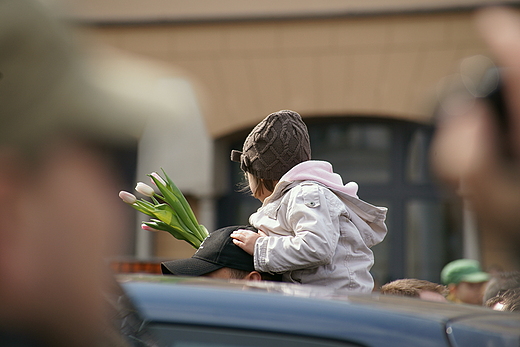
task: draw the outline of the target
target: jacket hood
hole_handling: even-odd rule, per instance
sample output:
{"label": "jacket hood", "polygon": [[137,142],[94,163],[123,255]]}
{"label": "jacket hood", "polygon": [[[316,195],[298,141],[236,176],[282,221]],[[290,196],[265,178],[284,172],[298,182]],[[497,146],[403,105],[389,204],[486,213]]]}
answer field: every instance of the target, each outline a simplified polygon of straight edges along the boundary
{"label": "jacket hood", "polygon": [[357,198],[358,184],[351,181],[344,185],[341,176],[338,174],[333,172],[333,168],[330,162],[313,160],[308,160],[295,166],[284,175],[281,177],[280,181],[286,181],[288,182],[309,180],[321,183],[328,187],[338,191],[340,191],[349,195]]}
{"label": "jacket hood", "polygon": [[277,190],[280,194],[288,187],[292,186],[291,182],[302,181],[315,181],[327,187],[337,195],[353,213],[350,216],[351,221],[355,224],[360,233],[360,235],[367,246],[371,247],[381,242],[385,237],[387,233],[387,228],[385,222],[387,211],[387,207],[380,207],[372,205],[358,198],[357,194],[358,186],[356,182],[350,182],[344,185],[341,176],[333,172],[332,166],[329,162],[310,160],[301,163],[295,166],[282,177],[279,184],[279,190],[275,189],[275,196]]}

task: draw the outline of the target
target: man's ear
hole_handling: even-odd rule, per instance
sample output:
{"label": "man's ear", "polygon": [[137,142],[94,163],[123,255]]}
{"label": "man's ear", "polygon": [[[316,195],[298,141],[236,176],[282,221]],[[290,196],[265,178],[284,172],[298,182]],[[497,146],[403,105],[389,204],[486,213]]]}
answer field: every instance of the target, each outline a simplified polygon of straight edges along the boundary
{"label": "man's ear", "polygon": [[448,287],[450,293],[453,294],[455,293],[457,289],[457,285],[453,283],[449,283],[447,287]]}
{"label": "man's ear", "polygon": [[244,278],[245,280],[256,281],[261,281],[262,279],[262,277],[260,273],[256,271],[252,271]]}

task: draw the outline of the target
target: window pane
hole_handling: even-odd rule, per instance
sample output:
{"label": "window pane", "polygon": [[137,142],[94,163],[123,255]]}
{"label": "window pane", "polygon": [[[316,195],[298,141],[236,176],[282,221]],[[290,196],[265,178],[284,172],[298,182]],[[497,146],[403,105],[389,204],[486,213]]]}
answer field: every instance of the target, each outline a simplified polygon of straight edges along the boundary
{"label": "window pane", "polygon": [[309,127],[313,159],[330,161],[336,172],[342,175],[345,182],[354,181],[360,184],[375,184],[388,183],[391,178],[391,153],[392,133],[390,128],[384,124],[358,123],[351,123],[347,124],[317,124]]}
{"label": "window pane", "polygon": [[[240,168],[239,164],[230,161],[229,156],[225,156],[229,167],[230,178],[229,182],[230,192],[219,199],[217,208],[218,212],[216,227],[218,228],[233,225],[244,225],[249,223],[249,216],[261,206],[261,202],[250,194],[250,191],[246,189],[248,186],[247,181],[244,174]],[[235,143],[230,146],[232,148],[240,148],[241,144]]]}
{"label": "window pane", "polygon": [[429,156],[428,150],[429,146],[429,142],[431,135],[422,129],[418,129],[413,134],[407,149],[406,174],[406,178],[410,183],[419,184],[427,184],[431,182],[428,162]]}
{"label": "window pane", "polygon": [[[371,248],[373,252],[374,258],[374,264],[370,272],[374,278],[376,290],[382,285],[389,281],[390,275],[390,262],[392,259],[390,252],[392,240],[396,235],[389,230],[384,240],[380,244],[376,245]],[[373,204],[377,206],[382,206],[387,207],[392,212],[392,206],[386,201],[374,201]],[[391,213],[387,214],[387,218],[386,222],[387,226],[391,225]]]}
{"label": "window pane", "polygon": [[417,200],[413,200],[406,204],[406,239],[407,261],[407,277],[411,277],[416,278],[439,282],[440,272],[445,261],[446,255],[445,221],[442,203],[435,201]]}
{"label": "window pane", "polygon": [[[374,205],[390,207],[387,218],[388,234],[383,243],[374,247],[375,264],[371,271],[377,283],[412,275],[433,281],[438,281],[441,264],[461,256],[462,242],[460,230],[460,208],[453,206],[452,210],[433,184],[429,166],[429,148],[433,131],[431,126],[407,122],[360,118],[338,117],[333,119],[306,119],[310,136],[313,159],[329,161],[334,166],[334,171],[342,176],[344,183],[355,181],[360,185],[359,192],[360,198]],[[247,223],[247,217],[261,205],[253,198],[242,193],[233,192],[219,200],[219,226],[233,225]],[[232,174],[233,190],[237,183],[243,179],[236,163],[230,163],[228,152],[223,160],[233,165]],[[233,144],[230,149],[241,148],[243,140]]]}

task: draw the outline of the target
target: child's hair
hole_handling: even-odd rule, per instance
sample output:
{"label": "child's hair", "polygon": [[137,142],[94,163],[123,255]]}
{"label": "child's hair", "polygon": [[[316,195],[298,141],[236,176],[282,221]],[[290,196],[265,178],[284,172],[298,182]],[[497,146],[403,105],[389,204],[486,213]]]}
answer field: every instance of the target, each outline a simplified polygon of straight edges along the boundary
{"label": "child's hair", "polygon": [[256,191],[251,191],[251,194],[256,198],[263,195],[264,193],[264,189],[270,192],[271,193],[273,192],[277,182],[279,182],[275,180],[265,179],[258,178],[252,175],[247,176],[249,175],[246,174],[246,178],[249,180],[250,179],[254,180],[256,189],[254,190]]}

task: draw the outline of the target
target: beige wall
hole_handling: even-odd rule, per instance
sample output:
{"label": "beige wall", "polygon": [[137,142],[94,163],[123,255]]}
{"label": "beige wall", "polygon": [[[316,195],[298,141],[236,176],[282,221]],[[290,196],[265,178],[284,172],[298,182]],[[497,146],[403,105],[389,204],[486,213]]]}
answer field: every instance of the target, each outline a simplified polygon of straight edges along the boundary
{"label": "beige wall", "polygon": [[[452,72],[457,61],[465,56],[486,52],[473,26],[471,13],[466,12],[450,13],[353,17],[342,18],[227,22],[86,27],[85,31],[95,40],[181,68],[203,87],[205,107],[203,114],[210,136],[217,138],[253,125],[270,112],[286,108],[296,110],[304,116],[379,116],[427,122],[431,121],[429,108],[435,84],[444,76]],[[161,257],[188,257],[194,250],[166,235],[161,235],[156,252]],[[513,250],[509,250],[502,244],[489,244],[489,233],[484,233],[483,257],[487,264],[510,262]]]}
{"label": "beige wall", "polygon": [[210,134],[216,138],[252,125],[272,111],[287,108],[296,110],[304,116],[355,115],[384,116],[421,121],[429,121],[428,101],[435,83],[443,76],[451,72],[457,60],[462,57],[483,51],[483,46],[474,29],[470,13],[384,16],[332,19],[174,24],[135,26],[109,26],[92,28],[93,37],[116,47],[153,58],[184,69],[205,87],[207,106],[204,114]]}

